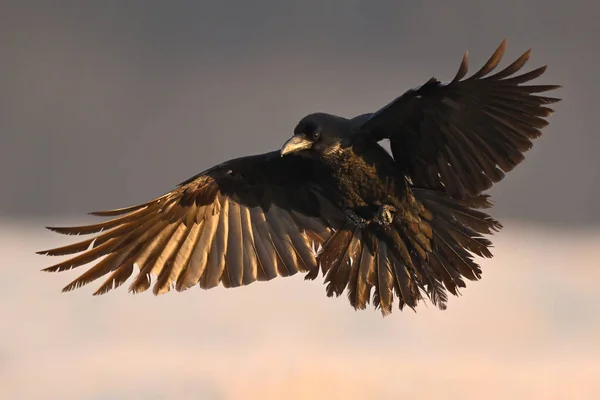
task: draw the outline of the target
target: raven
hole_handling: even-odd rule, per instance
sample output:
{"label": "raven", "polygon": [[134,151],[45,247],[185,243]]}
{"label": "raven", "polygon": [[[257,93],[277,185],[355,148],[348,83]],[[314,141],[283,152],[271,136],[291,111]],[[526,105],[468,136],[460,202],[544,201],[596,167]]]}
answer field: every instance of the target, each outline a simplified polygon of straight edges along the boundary
{"label": "raven", "polygon": [[[418,302],[426,297],[439,308],[445,310],[449,292],[456,296],[467,280],[480,280],[481,270],[473,256],[491,257],[491,242],[483,236],[500,230],[501,224],[481,210],[492,206],[485,191],[522,161],[552,111],[546,106],[561,99],[537,95],[561,87],[557,85],[522,85],[544,74],[545,66],[517,75],[531,55],[529,50],[502,71],[490,75],[505,53],[506,39],[479,71],[467,78],[468,52],[453,80],[444,84],[433,77],[420,87],[409,90],[378,111],[350,119],[318,112],[304,117],[280,150],[231,160],[208,169],[178,185],[174,190],[141,205],[90,214],[110,218],[95,225],[47,228],[66,235],[96,234],[88,240],[38,253],[53,256],[79,254],[44,270],[62,271],[99,261],[62,290],[67,292],[110,274],[94,294],[103,294],[123,284],[138,269],[129,289],[136,294],[153,286],[154,295],[198,285],[205,289],[217,286],[234,287],[303,272],[308,280],[323,274],[328,297],[346,292],[352,307],[363,310],[370,302],[385,315],[392,312],[395,297],[401,310],[406,306],[414,310]],[[386,138],[390,141],[391,154],[378,143]]]}

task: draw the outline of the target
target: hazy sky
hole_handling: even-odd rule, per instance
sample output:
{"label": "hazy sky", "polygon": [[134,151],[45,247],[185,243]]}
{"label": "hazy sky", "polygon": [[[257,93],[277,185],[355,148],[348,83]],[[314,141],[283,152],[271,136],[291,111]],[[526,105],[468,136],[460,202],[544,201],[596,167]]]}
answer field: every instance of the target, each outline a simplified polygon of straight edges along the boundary
{"label": "hazy sky", "polygon": [[481,66],[504,37],[509,38],[506,65],[528,48],[534,48],[530,67],[548,64],[550,69],[540,82],[561,84],[565,87],[554,94],[564,99],[524,163],[491,191],[497,204],[492,214],[562,224],[600,224],[598,209],[600,164],[598,153],[600,138],[596,125],[597,98],[600,91],[597,10],[584,1],[510,0],[501,2],[363,1],[318,1],[286,2],[272,0],[235,2],[173,1],[75,1],[51,2],[2,1],[0,23],[0,216],[22,216],[79,213],[141,202],[167,191],[184,179],[226,159],[279,148],[303,114],[320,110],[348,116],[375,110],[408,89],[434,76],[444,80],[454,76],[464,50],[470,49],[472,71]]}

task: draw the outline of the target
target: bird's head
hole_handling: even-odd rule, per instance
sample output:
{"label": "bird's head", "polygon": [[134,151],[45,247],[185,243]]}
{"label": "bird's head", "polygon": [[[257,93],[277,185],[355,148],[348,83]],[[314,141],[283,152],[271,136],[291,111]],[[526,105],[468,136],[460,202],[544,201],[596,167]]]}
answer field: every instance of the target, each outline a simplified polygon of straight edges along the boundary
{"label": "bird's head", "polygon": [[343,145],[343,140],[351,132],[350,121],[344,118],[333,115],[322,113],[315,113],[304,117],[297,125],[291,138],[285,142],[281,149],[281,157],[291,153],[296,153],[306,155],[321,156],[337,150]]}

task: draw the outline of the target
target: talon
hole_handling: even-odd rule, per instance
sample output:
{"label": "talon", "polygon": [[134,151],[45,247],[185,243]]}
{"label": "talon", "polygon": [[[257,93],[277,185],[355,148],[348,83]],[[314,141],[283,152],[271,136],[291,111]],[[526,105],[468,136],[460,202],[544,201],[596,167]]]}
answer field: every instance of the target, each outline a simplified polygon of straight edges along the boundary
{"label": "talon", "polygon": [[396,211],[395,207],[394,207],[390,205],[384,205],[382,206],[381,206],[377,213],[377,217],[376,218],[377,222],[381,225],[390,225],[393,221]]}

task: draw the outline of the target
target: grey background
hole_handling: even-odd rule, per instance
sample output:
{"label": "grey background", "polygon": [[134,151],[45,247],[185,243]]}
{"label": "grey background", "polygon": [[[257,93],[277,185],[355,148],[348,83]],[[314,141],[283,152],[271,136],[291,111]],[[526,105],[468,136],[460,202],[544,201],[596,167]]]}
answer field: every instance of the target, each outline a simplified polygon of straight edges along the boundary
{"label": "grey background", "polygon": [[600,215],[597,211],[600,137],[596,127],[599,58],[597,18],[599,8],[583,1],[511,1],[495,2],[455,1],[264,1],[110,1],[0,2],[0,216],[28,217],[78,213],[139,203],[161,194],[189,176],[226,159],[278,148],[304,114],[319,110],[350,116],[377,109],[404,91],[434,76],[444,80],[453,77],[465,49],[470,51],[472,72],[486,60],[505,36],[509,39],[506,65],[531,46],[533,53],[530,68],[548,63],[550,69],[540,82],[564,85],[555,95],[563,98],[544,133],[522,165],[492,190],[496,205],[493,215],[561,225],[600,224]]}

